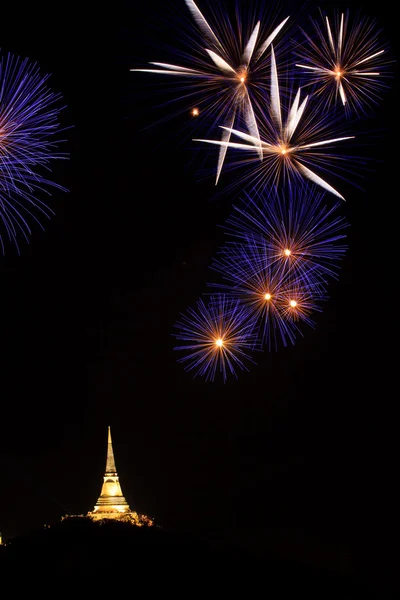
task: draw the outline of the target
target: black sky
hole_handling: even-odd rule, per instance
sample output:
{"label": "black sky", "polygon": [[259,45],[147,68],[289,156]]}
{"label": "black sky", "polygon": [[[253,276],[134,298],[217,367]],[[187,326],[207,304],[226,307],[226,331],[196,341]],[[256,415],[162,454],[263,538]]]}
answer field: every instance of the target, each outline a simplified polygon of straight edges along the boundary
{"label": "black sky", "polygon": [[[125,495],[132,506],[168,526],[222,537],[258,551],[265,549],[335,569],[354,568],[365,577],[393,579],[398,559],[398,398],[397,239],[398,235],[397,138],[398,73],[382,103],[363,127],[375,132],[364,153],[378,158],[361,191],[349,185],[343,210],[350,223],[349,250],[340,275],[314,331],[309,329],[293,348],[257,357],[258,365],[225,385],[194,380],[176,362],[171,333],[178,316],[204,292],[213,253],[223,237],[219,228],[229,213],[228,201],[213,200],[214,180],[199,180],[195,161],[190,162],[190,142],[175,143],[186,116],[148,130],[152,97],[145,99],[139,78],[128,70],[147,55],[142,40],[152,35],[154,16],[160,19],[163,2],[136,8],[136,2],[118,2],[103,8],[96,2],[85,15],[79,3],[67,3],[49,12],[46,2],[28,7],[9,7],[0,21],[0,49],[38,61],[43,72],[51,73],[50,86],[65,97],[64,125],[74,125],[67,135],[71,161],[55,166],[54,178],[71,191],[54,194],[55,217],[17,255],[11,246],[0,260],[1,292],[1,342],[0,529],[6,537],[16,535],[68,512],[81,513],[91,509],[98,496],[105,459],[106,427],[112,425],[117,466]],[[377,18],[396,58],[398,38],[390,2],[363,5],[365,13]],[[171,141],[157,142],[170,131]],[[328,5],[356,7],[355,2]],[[171,2],[185,12],[184,2]]]}

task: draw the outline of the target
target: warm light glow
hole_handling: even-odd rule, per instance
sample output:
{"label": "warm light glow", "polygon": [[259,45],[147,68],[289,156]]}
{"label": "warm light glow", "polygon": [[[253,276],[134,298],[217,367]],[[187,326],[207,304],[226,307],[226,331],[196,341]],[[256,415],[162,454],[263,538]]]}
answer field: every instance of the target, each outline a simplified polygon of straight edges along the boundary
{"label": "warm light glow", "polygon": [[291,152],[291,149],[289,145],[284,143],[279,143],[276,148],[277,152],[282,155],[285,155]]}
{"label": "warm light glow", "polygon": [[200,111],[199,110],[198,108],[193,108],[191,112],[192,116],[198,116]]}
{"label": "warm light glow", "polygon": [[245,83],[247,76],[246,72],[244,71],[245,70],[241,71],[237,74],[238,78],[241,83]]}
{"label": "warm light glow", "polygon": [[290,302],[290,306],[293,308],[295,308],[297,306],[297,302],[295,300],[291,300]]}
{"label": "warm light glow", "polygon": [[113,496],[120,495],[120,486],[114,483],[112,484],[108,484],[107,487],[107,493],[109,496]]}
{"label": "warm light glow", "polygon": [[[145,524],[149,526],[154,525],[153,521],[144,515],[140,515],[131,509],[123,496],[118,477],[116,473],[112,476],[108,475],[107,471],[111,464],[114,472],[115,468],[111,439],[110,427],[109,430],[109,436],[106,466],[106,470],[100,496],[93,510],[88,512],[86,516],[92,520],[97,522],[107,520],[123,522],[129,523],[136,526],[141,526]],[[72,517],[75,515],[69,515],[62,518],[67,518]],[[77,515],[83,517],[86,515]]]}
{"label": "warm light glow", "polygon": [[286,256],[290,256],[291,254],[291,250],[287,248],[284,251],[284,255]]}
{"label": "warm light glow", "polygon": [[342,74],[341,71],[336,71],[336,73],[335,73],[337,77],[341,77]]}
{"label": "warm light glow", "polygon": [[223,346],[223,340],[220,338],[218,338],[215,342],[216,346],[221,347]]}
{"label": "warm light glow", "polygon": [[267,301],[271,299],[271,295],[270,293],[266,293],[264,297]]}

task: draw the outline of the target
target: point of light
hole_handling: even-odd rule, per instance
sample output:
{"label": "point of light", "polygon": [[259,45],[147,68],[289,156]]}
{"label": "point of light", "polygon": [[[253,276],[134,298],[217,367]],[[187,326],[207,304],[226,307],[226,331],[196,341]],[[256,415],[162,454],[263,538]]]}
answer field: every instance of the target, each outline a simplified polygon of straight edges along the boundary
{"label": "point of light", "polygon": [[290,147],[286,144],[279,143],[277,148],[278,152],[282,155],[285,155],[290,152]]}
{"label": "point of light", "polygon": [[267,301],[271,299],[271,297],[272,297],[270,293],[266,293],[264,296],[265,300],[267,300]]}
{"label": "point of light", "polygon": [[238,78],[241,83],[245,83],[247,78],[247,74],[246,70],[241,70],[237,75]]}
{"label": "point of light", "polygon": [[222,347],[223,345],[223,340],[220,338],[218,338],[215,342],[216,346],[218,347]]}
{"label": "point of light", "polygon": [[295,300],[291,300],[290,302],[290,306],[293,308],[295,308],[297,306],[297,302]]}
{"label": "point of light", "polygon": [[198,116],[200,112],[198,108],[193,108],[191,112],[192,116]]}
{"label": "point of light", "polygon": [[287,248],[284,251],[284,255],[288,257],[289,256],[291,255],[291,250]]}

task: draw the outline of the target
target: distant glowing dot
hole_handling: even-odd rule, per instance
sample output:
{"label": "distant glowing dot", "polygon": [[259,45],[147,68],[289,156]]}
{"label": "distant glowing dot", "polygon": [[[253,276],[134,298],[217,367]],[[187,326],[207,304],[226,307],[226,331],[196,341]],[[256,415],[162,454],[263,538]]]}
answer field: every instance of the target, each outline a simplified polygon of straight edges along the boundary
{"label": "distant glowing dot", "polygon": [[264,297],[266,299],[264,300],[269,300],[271,299],[271,295],[270,293],[266,293]]}
{"label": "distant glowing dot", "polygon": [[199,109],[197,108],[193,108],[191,112],[192,116],[198,116],[199,114]]}
{"label": "distant glowing dot", "polygon": [[293,308],[295,308],[297,306],[297,302],[295,300],[291,300],[290,302],[290,306]]}
{"label": "distant glowing dot", "polygon": [[245,80],[245,78],[243,76],[240,78],[240,80],[243,84]]}
{"label": "distant glowing dot", "polygon": [[281,154],[284,155],[285,155],[287,151],[285,150],[287,149],[282,148],[281,150]]}
{"label": "distant glowing dot", "polygon": [[223,346],[223,340],[220,338],[215,341],[216,346],[221,347]]}
{"label": "distant glowing dot", "polygon": [[336,71],[336,76],[339,77],[342,75],[341,71]]}
{"label": "distant glowing dot", "polygon": [[290,256],[291,254],[291,250],[287,248],[284,251],[284,255],[286,256]]}

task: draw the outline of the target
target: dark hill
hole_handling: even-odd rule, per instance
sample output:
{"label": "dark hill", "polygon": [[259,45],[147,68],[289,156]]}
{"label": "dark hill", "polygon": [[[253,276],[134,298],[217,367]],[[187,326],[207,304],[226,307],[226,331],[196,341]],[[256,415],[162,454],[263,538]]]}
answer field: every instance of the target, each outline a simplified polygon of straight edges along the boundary
{"label": "dark hill", "polygon": [[141,590],[150,598],[159,593],[171,595],[182,592],[187,599],[201,595],[226,597],[232,594],[248,598],[264,597],[272,600],[300,598],[327,600],[343,600],[375,598],[371,591],[353,581],[349,577],[306,567],[295,563],[261,558],[231,547],[217,547],[197,538],[172,532],[156,527],[135,527],[128,524],[113,522],[100,524],[84,518],[69,519],[24,536],[10,540],[6,546],[0,548],[0,566],[2,582],[12,583],[13,590],[27,586],[31,587],[44,582],[49,586],[56,585],[57,595],[76,584],[90,586],[91,591],[118,590]]}

